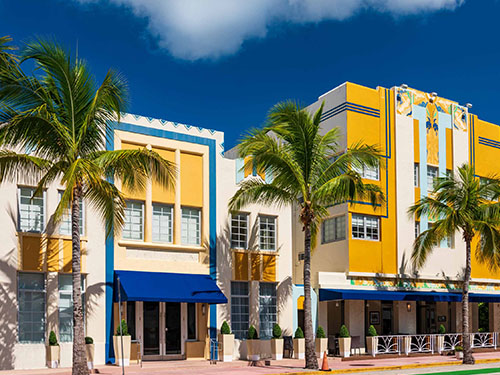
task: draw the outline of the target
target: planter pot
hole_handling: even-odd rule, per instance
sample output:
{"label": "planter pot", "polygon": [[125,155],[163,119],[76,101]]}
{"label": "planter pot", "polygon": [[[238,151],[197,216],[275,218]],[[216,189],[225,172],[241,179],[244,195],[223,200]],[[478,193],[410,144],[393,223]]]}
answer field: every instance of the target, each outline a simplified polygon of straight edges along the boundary
{"label": "planter pot", "polygon": [[404,337],[403,338],[403,352],[407,355],[410,353],[411,349],[411,336],[406,336]]}
{"label": "planter pot", "polygon": [[437,350],[440,355],[444,350],[444,335],[437,335],[436,338],[436,340]]}
{"label": "planter pot", "polygon": [[113,336],[113,344],[115,355],[115,365],[121,366],[123,361],[124,366],[128,366],[130,362],[131,342],[131,336],[123,336],[123,356],[121,349],[121,336]]}
{"label": "planter pot", "polygon": [[456,359],[463,359],[463,352],[461,351],[457,352],[455,352]]}
{"label": "planter pot", "polygon": [[89,370],[92,370],[94,367],[94,344],[87,344],[85,345],[86,351],[87,365]]}
{"label": "planter pot", "polygon": [[347,338],[339,338],[339,345],[340,353],[341,357],[350,357],[351,345],[351,338],[349,337],[345,337]]}
{"label": "planter pot", "polygon": [[47,367],[52,368],[58,368],[60,363],[60,347],[59,345],[56,345],[52,346],[47,346],[46,349],[46,355]]}
{"label": "planter pot", "polygon": [[316,338],[315,341],[315,349],[317,357],[322,358],[323,354],[328,350],[328,339],[326,338]]}
{"label": "planter pot", "polygon": [[304,338],[301,338],[297,339],[293,339],[293,355],[295,359],[304,359],[305,357],[305,340]]}
{"label": "planter pot", "polygon": [[260,340],[256,339],[258,340],[246,340],[247,348],[247,360],[253,361],[257,361],[260,360]]}
{"label": "planter pot", "polygon": [[369,355],[375,356],[377,352],[378,342],[378,337],[376,336],[368,336],[366,337],[367,351]]}
{"label": "planter pot", "polygon": [[272,359],[275,360],[282,360],[283,356],[283,339],[273,339],[275,338],[271,339],[271,345]]}
{"label": "planter pot", "polygon": [[234,334],[226,334],[222,335],[223,334],[219,335],[219,342],[221,343],[222,349],[221,347],[221,352],[219,354],[219,360],[223,361],[224,362],[231,362],[233,358],[234,348]]}

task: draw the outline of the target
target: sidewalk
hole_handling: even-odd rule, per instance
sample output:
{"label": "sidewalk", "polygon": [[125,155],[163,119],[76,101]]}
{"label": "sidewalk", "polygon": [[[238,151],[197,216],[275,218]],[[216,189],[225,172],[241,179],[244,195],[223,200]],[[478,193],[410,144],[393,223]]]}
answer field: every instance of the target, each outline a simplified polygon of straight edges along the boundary
{"label": "sidewalk", "polygon": [[[437,356],[409,357],[403,356],[396,358],[376,358],[360,360],[342,361],[338,358],[329,357],[329,366],[333,373],[349,373],[362,372],[366,374],[387,371],[398,374],[405,373],[416,373],[449,371],[487,367],[500,367],[500,351],[498,352],[486,352],[474,354],[478,366],[460,366],[461,362],[457,360],[452,356]],[[127,375],[143,374],[165,374],[169,375],[188,374],[234,374],[238,375],[257,374],[273,374],[316,373],[317,371],[303,370],[304,361],[287,359],[280,361],[271,361],[271,366],[264,366],[264,361],[257,366],[252,366],[246,361],[237,361],[212,365],[207,361],[196,360],[184,361],[144,362],[142,368],[138,365],[131,365],[124,370]],[[25,375],[47,375],[51,374],[60,375],[68,375],[72,373],[70,368],[62,369],[19,370],[0,371],[0,374]],[[96,366],[100,374],[121,375],[121,368],[116,366]],[[322,374],[326,372],[317,372]]]}

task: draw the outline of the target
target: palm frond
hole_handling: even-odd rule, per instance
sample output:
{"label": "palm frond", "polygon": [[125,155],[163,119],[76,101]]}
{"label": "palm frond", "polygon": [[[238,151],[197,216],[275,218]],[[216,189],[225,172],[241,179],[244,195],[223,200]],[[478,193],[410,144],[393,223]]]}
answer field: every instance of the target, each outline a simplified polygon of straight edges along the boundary
{"label": "palm frond", "polygon": [[7,181],[15,182],[20,177],[36,180],[51,166],[51,162],[45,159],[38,157],[25,154],[21,154],[7,150],[0,150],[0,183]]}
{"label": "palm frond", "polygon": [[295,198],[295,195],[286,190],[279,188],[273,184],[269,184],[263,181],[259,178],[250,178],[241,182],[238,190],[229,201],[228,206],[230,211],[235,212],[239,210],[243,207],[249,204],[254,203],[265,205],[274,205],[279,207],[291,204]]}

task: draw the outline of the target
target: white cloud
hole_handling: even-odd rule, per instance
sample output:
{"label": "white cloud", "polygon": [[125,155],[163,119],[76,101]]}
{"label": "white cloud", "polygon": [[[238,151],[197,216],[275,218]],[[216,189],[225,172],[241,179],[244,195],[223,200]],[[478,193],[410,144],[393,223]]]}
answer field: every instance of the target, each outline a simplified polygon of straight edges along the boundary
{"label": "white cloud", "polygon": [[[460,6],[466,0],[106,0],[112,3],[130,8],[136,16],[147,18],[149,31],[158,39],[160,47],[168,49],[173,56],[184,60],[214,59],[235,53],[240,49],[245,40],[265,37],[269,28],[280,23],[315,23],[327,20],[344,20],[354,15],[359,11],[367,9],[398,15],[408,15],[441,10],[452,10]],[[75,0],[81,3],[98,2],[104,0]]]}

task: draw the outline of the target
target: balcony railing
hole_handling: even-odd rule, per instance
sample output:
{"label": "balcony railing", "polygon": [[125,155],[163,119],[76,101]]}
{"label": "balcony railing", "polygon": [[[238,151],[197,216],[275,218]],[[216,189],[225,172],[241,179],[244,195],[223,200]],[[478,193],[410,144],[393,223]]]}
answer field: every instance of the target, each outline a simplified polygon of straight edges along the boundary
{"label": "balcony railing", "polygon": [[[389,354],[407,355],[415,353],[440,353],[455,350],[455,346],[462,346],[462,334],[458,333],[453,333],[449,334],[430,334],[408,335],[387,335],[374,337],[374,342],[372,355]],[[499,332],[479,332],[477,333],[470,333],[471,348],[492,348],[496,350]]]}

